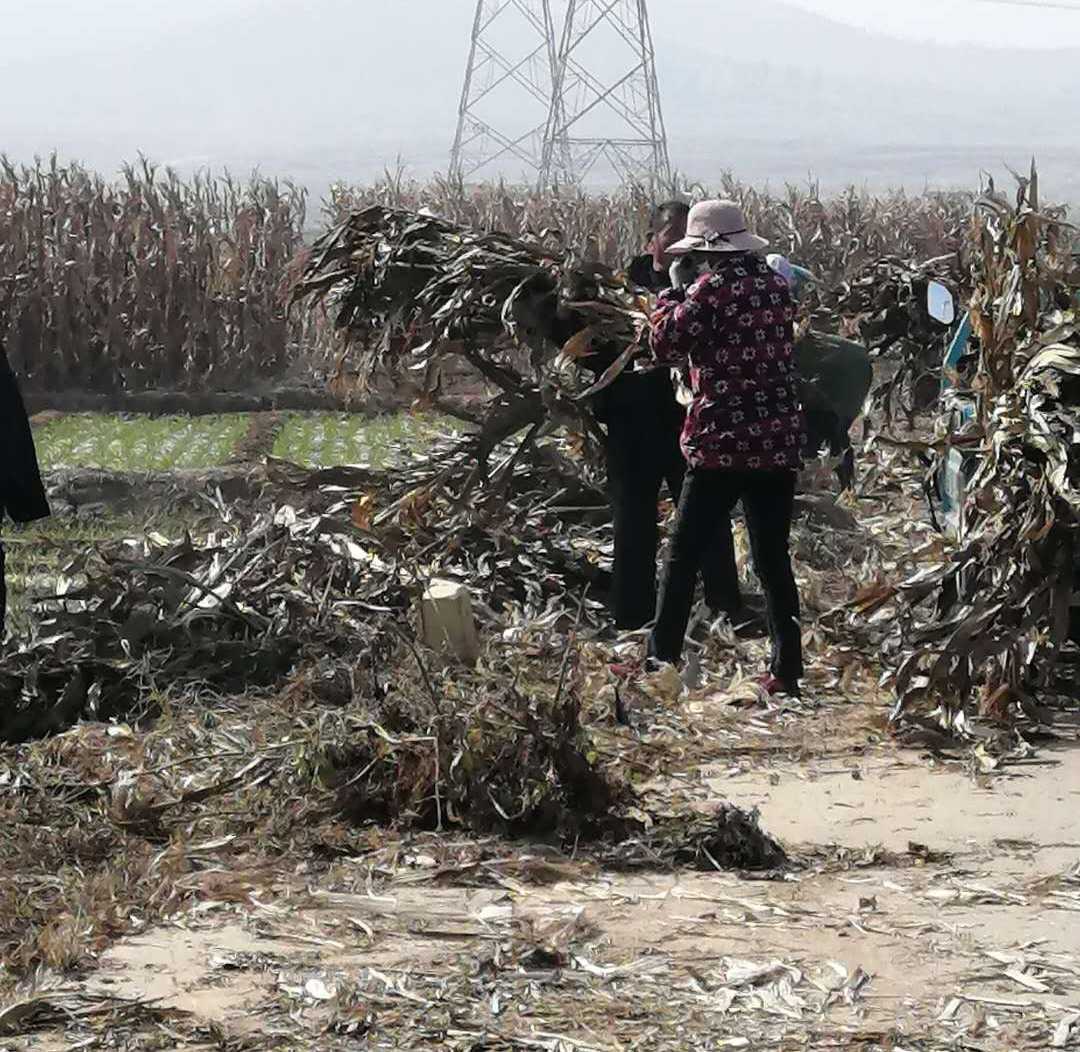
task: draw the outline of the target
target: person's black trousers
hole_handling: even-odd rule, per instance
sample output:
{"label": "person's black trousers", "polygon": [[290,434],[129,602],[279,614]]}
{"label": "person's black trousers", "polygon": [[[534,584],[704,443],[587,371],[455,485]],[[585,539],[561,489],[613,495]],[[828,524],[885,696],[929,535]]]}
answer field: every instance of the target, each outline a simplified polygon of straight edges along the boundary
{"label": "person's black trousers", "polygon": [[755,570],[765,590],[772,650],[771,673],[787,683],[796,684],[803,675],[799,598],[790,558],[789,543],[797,476],[792,470],[733,471],[693,469],[687,474],[680,501],[678,519],[662,583],[657,619],[650,640],[650,656],[674,664],[680,660],[692,606],[697,574],[715,541],[717,521],[728,521],[735,504],[742,499]]}
{"label": "person's black trousers", "polygon": [[[673,500],[679,500],[687,467],[679,445],[681,416],[643,405],[637,412],[613,412],[608,416],[607,467],[615,534],[613,605],[617,628],[627,631],[638,630],[653,621],[656,615],[656,565],[659,541],[658,504],[662,485],[666,483]],[[734,614],[742,607],[729,510],[709,524],[708,541],[703,547],[690,584],[691,602],[699,567],[704,580],[706,602],[712,609]]]}

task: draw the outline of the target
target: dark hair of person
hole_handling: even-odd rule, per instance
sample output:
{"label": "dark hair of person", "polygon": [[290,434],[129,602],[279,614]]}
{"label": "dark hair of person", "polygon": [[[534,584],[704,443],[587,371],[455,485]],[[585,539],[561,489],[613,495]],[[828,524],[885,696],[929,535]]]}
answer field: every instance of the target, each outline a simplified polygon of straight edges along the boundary
{"label": "dark hair of person", "polygon": [[686,203],[672,200],[661,204],[653,209],[650,221],[650,233],[656,233],[677,219],[685,219],[689,216],[690,208]]}

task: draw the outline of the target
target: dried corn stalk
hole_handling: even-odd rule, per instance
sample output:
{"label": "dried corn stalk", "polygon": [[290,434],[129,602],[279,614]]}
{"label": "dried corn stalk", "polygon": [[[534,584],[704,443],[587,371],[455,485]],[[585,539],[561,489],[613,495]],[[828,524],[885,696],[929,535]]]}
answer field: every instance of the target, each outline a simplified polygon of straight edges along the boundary
{"label": "dried corn stalk", "polygon": [[976,289],[972,302],[979,361],[970,393],[979,408],[964,437],[980,441],[978,468],[966,491],[964,534],[960,548],[946,565],[907,583],[901,617],[905,657],[898,674],[896,720],[932,713],[954,730],[975,714],[1008,721],[1031,709],[1036,694],[1052,688],[1058,655],[1069,634],[1080,494],[1080,322],[1059,213],[1040,211],[1035,171],[1021,182],[1015,205],[992,190],[978,201],[974,226]]}
{"label": "dried corn stalk", "polygon": [[[454,447],[446,458],[432,457],[430,477],[420,484],[426,500],[435,489],[452,489],[463,504],[477,487],[498,494],[506,477],[523,461],[541,462],[566,484],[575,484],[581,469],[559,470],[553,449],[540,450],[540,440],[560,427],[585,440],[596,428],[586,405],[589,395],[614,380],[640,348],[649,303],[620,276],[602,264],[575,266],[554,237],[474,233],[446,220],[376,205],[355,213],[317,243],[294,293],[294,301],[331,305],[351,347],[351,360],[360,378],[370,382],[385,374],[422,376],[425,399],[453,412],[461,409],[441,399],[444,371],[455,363],[468,365],[490,396],[481,411],[470,413],[479,431]],[[494,470],[491,458],[502,445],[518,437],[518,443]],[[592,376],[575,365],[597,360]]]}
{"label": "dried corn stalk", "polygon": [[161,174],[148,164],[127,168],[116,186],[76,165],[61,167],[54,158],[51,164],[20,169],[0,158],[0,342],[28,389],[43,391],[80,390],[107,394],[152,389],[249,389],[253,380],[281,376],[306,333],[287,319],[282,292],[290,264],[303,244],[304,193],[259,179],[244,187],[228,179],[182,182],[171,172]]}
{"label": "dried corn stalk", "polygon": [[869,348],[875,357],[894,365],[870,395],[875,417],[888,429],[898,414],[904,417],[910,431],[915,425],[915,418],[935,405],[941,390],[942,368],[948,334],[946,328],[930,318],[926,305],[929,282],[942,281],[953,293],[958,303],[968,299],[971,291],[966,249],[921,262],[891,257],[874,260],[841,284],[818,292],[810,304],[814,325],[827,332],[838,326],[842,335],[855,337]]}

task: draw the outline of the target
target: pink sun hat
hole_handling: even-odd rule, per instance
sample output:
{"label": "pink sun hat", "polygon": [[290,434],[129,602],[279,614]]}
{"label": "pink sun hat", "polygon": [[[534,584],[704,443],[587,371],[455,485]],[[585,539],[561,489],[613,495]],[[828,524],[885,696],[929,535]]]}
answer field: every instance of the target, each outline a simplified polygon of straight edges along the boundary
{"label": "pink sun hat", "polygon": [[769,242],[749,231],[743,212],[735,202],[728,200],[707,200],[694,205],[689,214],[686,237],[672,245],[667,251],[672,255],[683,255],[694,252],[732,253],[760,251],[768,246]]}

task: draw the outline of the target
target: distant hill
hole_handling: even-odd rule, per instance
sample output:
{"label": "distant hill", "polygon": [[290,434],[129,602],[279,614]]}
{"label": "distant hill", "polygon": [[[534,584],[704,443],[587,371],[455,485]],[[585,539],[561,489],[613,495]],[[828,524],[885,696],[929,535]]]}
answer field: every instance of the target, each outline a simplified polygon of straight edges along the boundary
{"label": "distant hill", "polygon": [[[134,47],[92,41],[44,70],[16,57],[0,66],[0,92],[19,103],[0,110],[0,149],[21,157],[56,146],[106,168],[140,151],[187,168],[206,164],[295,176],[320,193],[332,179],[367,180],[400,157],[421,174],[445,166],[452,135],[473,5],[465,0],[422,0],[386,6],[376,19],[354,0],[310,0],[301,7],[292,0],[264,0],[250,17],[226,17]],[[1033,151],[1039,153],[1051,191],[1080,198],[1080,148],[1075,119],[1080,109],[1080,49],[1041,52],[912,43],[867,33],[773,0],[665,0],[653,13],[660,76],[673,159],[680,171],[707,181],[726,166],[751,179],[800,180],[813,170],[826,183],[971,185],[980,169],[1025,164]],[[510,124],[519,114],[516,108],[495,115]],[[684,15],[693,15],[694,34],[684,33]]]}
{"label": "distant hill", "polygon": [[695,14],[699,39],[711,41],[708,50],[690,44],[665,21],[657,30],[658,61],[673,155],[684,170],[709,172],[726,165],[750,178],[799,179],[812,170],[828,183],[911,184],[971,185],[982,167],[1000,172],[1003,162],[1023,167],[1036,151],[1052,185],[1080,200],[1080,150],[1074,115],[1080,111],[1080,49],[1030,51],[909,42],[871,34],[781,3],[756,0],[716,0]]}
{"label": "distant hill", "polygon": [[[761,131],[763,137],[786,136],[805,139],[827,136],[830,143],[919,143],[927,145],[1030,142],[1062,146],[1077,143],[1073,115],[1080,104],[1080,50],[1024,51],[958,46],[946,42],[930,45],[877,36],[780,3],[743,0],[717,0],[695,16],[706,28],[699,38],[712,41],[708,50],[666,34],[658,44],[658,60],[664,84],[669,127],[678,136],[690,134],[696,117],[710,97],[723,101],[718,113],[742,137]],[[710,34],[706,25],[710,19],[727,28]]]}

